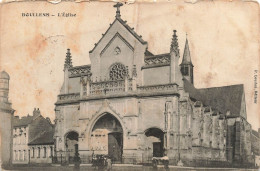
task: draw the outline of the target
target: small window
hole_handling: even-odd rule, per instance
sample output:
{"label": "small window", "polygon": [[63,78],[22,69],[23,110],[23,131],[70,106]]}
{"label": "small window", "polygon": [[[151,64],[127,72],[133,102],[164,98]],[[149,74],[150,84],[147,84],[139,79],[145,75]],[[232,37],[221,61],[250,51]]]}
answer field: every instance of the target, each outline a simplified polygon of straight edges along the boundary
{"label": "small window", "polygon": [[46,158],[46,152],[47,154],[46,149],[46,147],[43,147],[44,152],[43,157],[44,158]]}
{"label": "small window", "polygon": [[23,150],[23,161],[27,160],[26,159],[26,152],[27,151]]}
{"label": "small window", "polygon": [[15,149],[14,152],[14,157],[13,155],[14,159],[15,161],[16,159],[17,155],[16,157],[17,153]]}
{"label": "small window", "polygon": [[22,158],[22,154],[20,149],[18,155],[18,160],[21,160]]}
{"label": "small window", "polygon": [[51,145],[50,150],[50,157],[54,156],[52,155],[53,153],[53,147]]}
{"label": "small window", "polygon": [[32,158],[36,157],[35,156],[35,151],[33,146],[32,151]]}
{"label": "small window", "polygon": [[40,147],[38,147],[38,158],[40,158]]}

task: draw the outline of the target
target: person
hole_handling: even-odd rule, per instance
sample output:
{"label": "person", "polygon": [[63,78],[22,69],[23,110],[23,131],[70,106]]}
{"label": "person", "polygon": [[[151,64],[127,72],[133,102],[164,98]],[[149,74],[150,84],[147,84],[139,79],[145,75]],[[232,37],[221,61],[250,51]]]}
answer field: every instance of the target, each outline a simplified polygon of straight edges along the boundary
{"label": "person", "polygon": [[107,157],[107,161],[106,159],[107,165],[107,171],[111,171],[112,169],[112,162],[110,157]]}

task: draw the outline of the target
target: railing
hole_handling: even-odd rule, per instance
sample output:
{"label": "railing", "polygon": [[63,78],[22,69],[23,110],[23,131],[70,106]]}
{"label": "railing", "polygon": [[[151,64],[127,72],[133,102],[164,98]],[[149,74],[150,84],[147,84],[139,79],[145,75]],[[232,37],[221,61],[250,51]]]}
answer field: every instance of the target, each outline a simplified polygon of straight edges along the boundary
{"label": "railing", "polygon": [[58,101],[59,103],[68,102],[73,102],[78,100],[82,98],[94,97],[110,95],[114,95],[131,93],[136,94],[144,94],[142,93],[149,95],[167,93],[178,93],[178,85],[176,84],[153,85],[147,86],[136,86],[135,80],[130,79],[126,80],[112,80],[96,82],[89,81],[84,82],[84,84],[81,84],[81,91],[83,92],[77,93],[64,94],[58,95]]}
{"label": "railing", "polygon": [[164,65],[169,65],[170,63],[170,54],[163,54],[154,56],[148,57],[146,57],[144,61],[145,62],[145,66],[149,66]]}
{"label": "railing", "polygon": [[113,94],[123,92],[125,91],[125,80],[116,80],[114,81],[110,81],[96,82],[92,82],[90,85],[90,95],[96,95]]}
{"label": "railing", "polygon": [[69,75],[70,79],[72,77],[76,77],[88,75],[91,75],[91,69],[90,65],[82,65],[84,66],[79,66],[73,67],[69,69]]}
{"label": "railing", "polygon": [[140,92],[164,92],[173,91],[177,92],[178,91],[177,88],[177,84],[166,84],[164,85],[157,85],[145,86],[141,86],[137,87],[137,90]]}
{"label": "railing", "polygon": [[72,100],[76,100],[80,98],[80,93],[71,93],[69,94],[64,94],[58,95],[58,101],[65,101]]}

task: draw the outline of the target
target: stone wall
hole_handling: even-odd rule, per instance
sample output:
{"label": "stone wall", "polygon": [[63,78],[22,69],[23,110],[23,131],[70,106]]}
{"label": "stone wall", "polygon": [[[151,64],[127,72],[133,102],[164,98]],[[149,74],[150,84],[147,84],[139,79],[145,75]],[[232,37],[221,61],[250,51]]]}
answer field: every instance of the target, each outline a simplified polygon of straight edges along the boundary
{"label": "stone wall", "polygon": [[143,73],[144,85],[152,85],[165,84],[169,84],[170,82],[170,67],[168,66],[164,66],[162,67],[158,67],[143,69]]}

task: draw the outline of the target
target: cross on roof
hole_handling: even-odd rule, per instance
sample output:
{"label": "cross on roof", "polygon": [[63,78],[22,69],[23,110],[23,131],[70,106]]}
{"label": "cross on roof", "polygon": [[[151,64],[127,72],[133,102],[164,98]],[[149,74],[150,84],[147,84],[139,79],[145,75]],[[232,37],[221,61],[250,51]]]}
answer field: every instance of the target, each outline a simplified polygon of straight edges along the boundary
{"label": "cross on roof", "polygon": [[117,2],[113,7],[117,8],[116,15],[116,17],[120,17],[121,16],[120,13],[120,7],[124,5],[123,4],[119,2]]}

